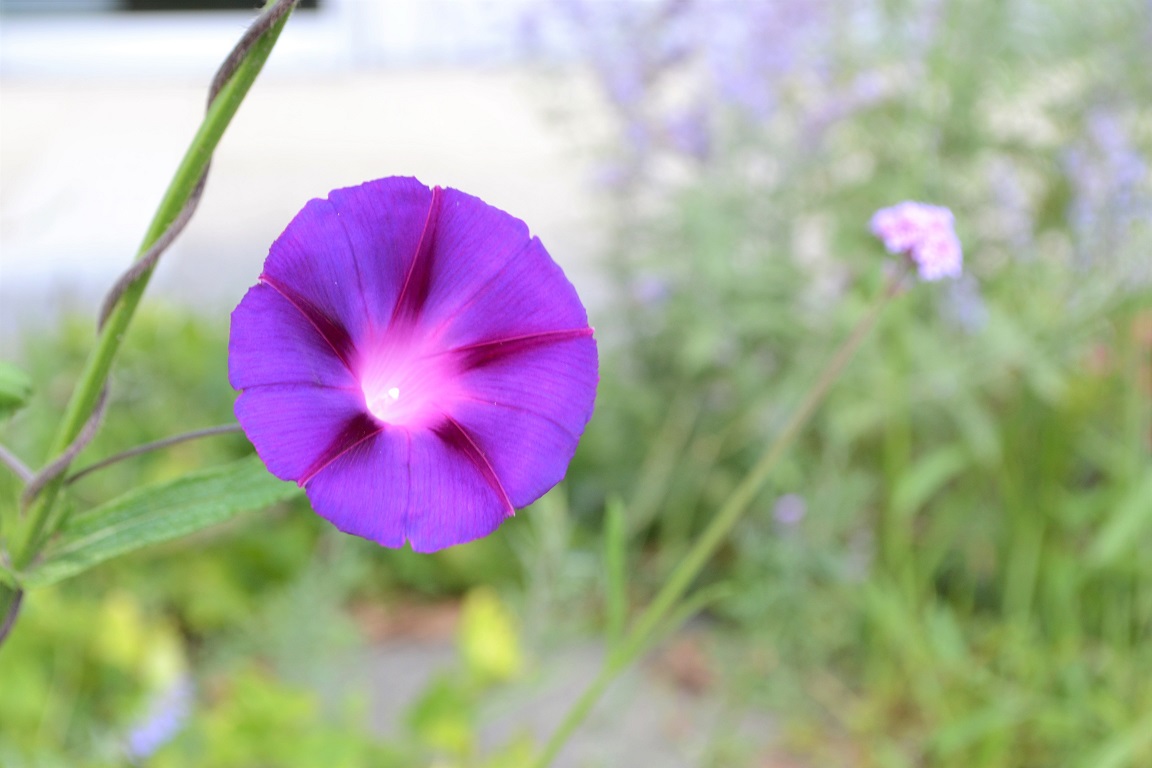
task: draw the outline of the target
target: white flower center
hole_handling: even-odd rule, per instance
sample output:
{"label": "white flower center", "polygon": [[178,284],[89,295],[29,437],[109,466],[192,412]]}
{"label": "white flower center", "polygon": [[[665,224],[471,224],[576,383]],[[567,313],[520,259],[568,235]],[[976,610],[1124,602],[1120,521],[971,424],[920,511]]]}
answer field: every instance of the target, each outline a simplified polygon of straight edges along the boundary
{"label": "white flower center", "polygon": [[425,346],[407,339],[393,337],[367,347],[361,359],[359,377],[366,408],[379,421],[394,425],[415,427],[433,423],[442,417],[443,409],[453,398],[456,388],[456,369],[445,355],[427,354]]}

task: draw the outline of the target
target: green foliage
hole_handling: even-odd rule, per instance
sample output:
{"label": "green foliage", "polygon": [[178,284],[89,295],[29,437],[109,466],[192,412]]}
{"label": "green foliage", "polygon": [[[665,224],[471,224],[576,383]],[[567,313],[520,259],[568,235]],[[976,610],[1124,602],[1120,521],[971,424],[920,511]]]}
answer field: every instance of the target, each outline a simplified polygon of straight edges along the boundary
{"label": "green foliage", "polygon": [[[121,747],[109,730],[125,727],[150,692],[166,686],[185,668],[183,643],[173,623],[148,611],[131,593],[113,590],[100,599],[82,599],[54,589],[44,589],[24,606],[19,632],[13,632],[0,655],[0,679],[4,682],[0,705],[0,761],[5,765],[116,765]],[[88,730],[101,723],[106,730],[96,737]]]}
{"label": "green foliage", "polygon": [[457,759],[464,759],[476,749],[475,741],[477,728],[475,707],[467,689],[449,675],[444,674],[435,678],[415,702],[408,714],[407,725],[420,741],[436,752],[448,755]]}
{"label": "green foliage", "polygon": [[479,684],[486,685],[514,680],[523,673],[523,654],[519,641],[519,635],[513,616],[492,588],[478,587],[467,594],[463,602],[460,633],[460,652],[469,676]]}
{"label": "green foliage", "polygon": [[[151,307],[142,311],[124,345],[111,385],[108,410],[104,426],[76,463],[76,468],[147,442],[233,420],[231,404],[235,398],[227,379],[227,327],[218,320],[204,320],[171,308]],[[52,331],[36,330],[23,340],[20,363],[29,373],[35,391],[27,407],[0,427],[0,440],[34,467],[51,458],[46,455],[58,414],[63,410],[92,343],[92,318],[65,316]],[[70,497],[84,508],[110,499],[130,488],[171,479],[192,469],[224,463],[251,454],[251,449],[242,435],[228,435],[205,440],[193,441],[119,463],[85,477],[70,488]],[[0,492],[14,499],[19,491],[16,481],[8,472],[0,472]]]}
{"label": "green foliage", "polygon": [[[612,264],[621,290],[597,325],[608,347],[596,416],[582,450],[572,495],[586,531],[599,531],[599,512],[614,493],[625,499],[636,583],[653,590],[800,400],[825,356],[857,321],[881,283],[885,256],[866,226],[874,210],[906,198],[944,204],[954,209],[968,274],[959,284],[914,285],[891,306],[763,497],[713,564],[710,578],[736,584],[715,611],[748,635],[760,676],[738,675],[731,685],[796,716],[800,750],[843,765],[842,741],[855,742],[858,765],[1031,766],[1146,765],[1152,758],[1146,738],[1152,612],[1146,551],[1152,526],[1152,272],[1151,134],[1143,105],[1152,99],[1148,8],[1135,3],[1083,4],[987,1],[942,3],[934,34],[912,39],[904,22],[925,11],[925,2],[885,3],[872,34],[846,34],[829,57],[831,91],[865,75],[879,85],[875,96],[813,129],[809,105],[821,101],[804,72],[784,74],[777,117],[759,124],[716,121],[714,155],[677,174],[660,174],[676,158],[652,157],[650,172],[616,194]],[[791,523],[773,513],[783,493],[802,497],[805,515]]]}
{"label": "green foliage", "polygon": [[32,386],[30,378],[22,369],[8,362],[0,361],[0,421],[26,405],[32,393]]}
{"label": "green foliage", "polygon": [[106,560],[149,545],[180,538],[226,521],[243,512],[259,511],[300,493],[296,487],[272,477],[257,458],[250,457],[231,464],[190,473],[172,481],[135,489],[118,498],[70,519],[45,551],[41,562],[19,577],[29,587],[48,585],[75,575]]}
{"label": "green foliage", "polygon": [[[909,197],[951,206],[965,247],[967,279],[959,284],[916,285],[891,306],[813,424],[713,565],[699,596],[735,632],[740,661],[727,687],[785,714],[789,746],[818,763],[870,766],[1137,766],[1151,763],[1152,571],[1146,553],[1152,532],[1152,305],[1148,174],[1126,182],[1118,163],[1151,156],[1148,9],[1139,2],[943,1],[932,33],[912,24],[929,2],[855,3],[867,23],[845,23],[821,81],[801,72],[782,76],[778,113],[762,123],[720,120],[713,156],[696,165],[656,157],[653,175],[610,196],[611,270],[620,290],[597,323],[604,356],[597,410],[562,493],[552,494],[491,538],[429,557],[333,539],[299,501],[183,540],[164,540],[279,494],[280,485],[242,484],[261,499],[231,495],[228,477],[254,466],[243,437],[216,438],[125,461],[74,484],[69,494],[76,516],[29,578],[46,582],[144,542],[154,543],[58,586],[32,591],[16,633],[0,652],[0,764],[15,765],[121,765],[123,733],[174,675],[190,670],[200,683],[196,709],[183,734],[154,757],[154,765],[374,765],[515,766],[530,763],[530,739],[481,756],[477,736],[484,698],[524,674],[517,622],[492,590],[469,593],[460,640],[461,667],[436,679],[407,712],[407,730],[385,746],[366,734],[358,710],[324,706],[311,686],[325,674],[322,658],[358,640],[346,606],[410,591],[431,595],[468,593],[477,584],[522,586],[530,636],[549,638],[600,618],[592,588],[607,585],[606,623],[619,638],[630,606],[654,590],[799,401],[828,352],[858,320],[881,283],[884,258],[866,226],[874,209]],[[126,338],[106,427],[76,466],[176,432],[231,420],[224,324],[152,308]],[[21,361],[31,380],[0,370],[0,441],[39,464],[92,340],[91,321],[66,321],[56,337],[29,339]],[[171,501],[140,517],[145,531],[134,540],[88,539],[150,492]],[[809,112],[815,97],[848,92],[860,76],[881,88],[837,117]],[[216,480],[216,502],[199,506],[181,478],[196,470]],[[7,533],[19,488],[10,473],[0,471],[0,499]],[[803,499],[799,518],[774,514],[785,493]],[[1102,124],[1123,147],[1102,142]]]}
{"label": "green foliage", "polygon": [[225,768],[246,768],[257,765],[273,768],[302,768],[319,765],[350,768],[369,765],[384,768],[405,768],[414,764],[412,754],[401,748],[379,743],[367,735],[353,709],[336,718],[322,716],[317,698],[312,691],[280,682],[254,669],[240,669],[214,691],[212,704],[194,718],[176,739],[157,752],[147,763],[158,768],[180,768],[209,765]]}
{"label": "green foliage", "polygon": [[[13,767],[63,765],[92,767],[123,764],[129,733],[151,714],[151,702],[192,673],[197,684],[178,735],[147,760],[148,765],[292,766],[329,765],[409,766],[434,763],[469,768],[527,765],[532,742],[520,737],[493,751],[481,752],[477,738],[484,701],[499,686],[522,679],[525,663],[513,612],[488,588],[469,594],[461,615],[458,668],[439,675],[407,706],[406,727],[385,741],[366,728],[364,707],[354,698],[333,697],[328,682],[334,652],[359,644],[345,613],[346,602],[365,576],[365,549],[335,532],[302,550],[253,529],[234,532],[230,540],[174,561],[146,550],[90,572],[87,578],[35,590],[17,630],[0,655],[0,677],[6,685],[0,700],[0,761]],[[201,609],[189,596],[194,592],[236,607],[205,619]],[[292,569],[286,578],[269,557],[279,550]],[[175,586],[180,580],[193,582],[187,594]],[[205,582],[204,574],[225,574]]]}
{"label": "green foliage", "polygon": [[407,728],[424,748],[453,766],[527,766],[534,753],[531,740],[525,738],[514,739],[502,749],[485,756],[480,754],[478,736],[483,699],[496,688],[521,679],[524,674],[525,661],[515,620],[510,610],[494,591],[486,587],[478,587],[467,594],[463,602],[458,637],[461,668],[436,675],[407,711]]}
{"label": "green foliage", "polygon": [[[172,669],[185,670],[203,682],[186,737],[155,758],[156,764],[195,765],[264,758],[291,766],[345,759],[349,765],[413,765],[413,753],[430,749],[414,735],[385,746],[369,735],[356,712],[328,712],[312,687],[322,682],[331,653],[360,642],[345,609],[352,600],[381,600],[410,589],[432,596],[461,593],[477,583],[515,583],[520,572],[505,540],[488,539],[430,557],[388,550],[340,535],[308,509],[297,489],[266,474],[241,436],[225,435],[130,459],[85,477],[73,487],[76,514],[26,577],[31,585],[18,624],[0,652],[0,763],[6,766],[123,765],[123,736],[170,680]],[[163,308],[143,312],[127,341],[113,385],[110,420],[78,465],[170,434],[231,420],[231,394],[226,375],[226,332],[222,325]],[[29,458],[40,456],[91,338],[90,320],[64,320],[58,336],[29,338],[22,356],[36,386],[30,405],[1,427],[3,442]],[[488,605],[498,637],[470,621],[475,673],[502,680],[521,664],[514,645],[498,649],[492,638],[516,638],[505,610]],[[0,472],[0,489],[15,498],[18,488],[8,472]],[[42,585],[99,562],[103,564],[57,586]],[[469,681],[466,699],[477,708],[484,689]],[[264,736],[278,728],[283,747],[263,745]],[[244,515],[277,500],[288,499],[269,512]],[[309,760],[328,748],[332,759]],[[228,729],[231,718],[245,726]],[[301,625],[302,611],[313,619]]]}
{"label": "green foliage", "polygon": [[[162,305],[142,309],[125,344],[113,378],[108,416],[101,432],[77,462],[77,467],[147,442],[194,429],[234,421],[230,406],[235,397],[227,379],[227,328],[219,319],[206,319]],[[243,435],[224,435],[185,443],[120,462],[80,479],[70,490],[77,513],[71,522],[88,531],[88,511],[110,502],[116,510],[125,490],[146,486],[180,491],[179,478],[197,469],[225,484],[234,472],[238,483],[248,465],[236,462],[252,453]],[[26,408],[0,427],[0,440],[33,465],[42,458],[51,439],[54,419],[64,406],[91,343],[91,319],[66,316],[53,334],[37,331],[22,343],[22,364],[30,373],[35,393]],[[487,539],[428,557],[405,550],[372,562],[373,576],[364,580],[363,590],[379,594],[395,589],[413,589],[429,595],[457,594],[478,583],[501,584],[517,581],[521,572],[504,539]],[[293,505],[293,514],[277,521],[274,536],[311,541],[322,528],[302,501]],[[241,556],[240,551],[220,555],[201,575],[227,595],[235,590],[216,569]],[[0,470],[0,512],[15,512],[19,487],[12,474]],[[188,595],[206,613],[228,611],[229,600]],[[295,570],[303,567],[295,543],[279,567]],[[197,549],[176,545],[192,568],[204,568],[206,560],[196,559]],[[254,469],[251,478],[269,483],[266,490],[291,488]],[[184,580],[174,579],[163,584],[181,594],[191,591]],[[157,510],[158,518],[179,516],[173,511]],[[117,574],[131,579],[131,567]],[[152,591],[149,582],[137,586]]]}

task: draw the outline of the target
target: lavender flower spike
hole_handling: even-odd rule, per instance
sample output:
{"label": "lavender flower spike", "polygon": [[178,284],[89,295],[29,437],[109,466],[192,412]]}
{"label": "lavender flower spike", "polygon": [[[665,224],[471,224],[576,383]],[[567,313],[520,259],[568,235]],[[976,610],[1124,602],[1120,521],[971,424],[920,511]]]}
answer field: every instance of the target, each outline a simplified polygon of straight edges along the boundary
{"label": "lavender flower spike", "polygon": [[907,201],[894,206],[876,211],[871,220],[871,231],[881,239],[889,252],[907,254],[916,266],[922,280],[933,281],[948,277],[956,278],[961,274],[963,261],[961,244],[955,233],[953,215],[949,208]]}
{"label": "lavender flower spike", "polygon": [[152,700],[144,717],[136,723],[127,736],[125,750],[133,764],[140,764],[181,732],[190,716],[194,698],[194,689],[191,679],[185,675],[178,678],[166,689]]}
{"label": "lavender flower spike", "polygon": [[394,548],[409,542],[415,551],[428,552],[489,535],[517,508],[530,504],[562,479],[592,410],[598,378],[597,348],[585,311],[572,285],[523,222],[460,191],[427,187],[412,178],[387,178],[344,189],[308,203],[271,247],[262,275],[233,312],[229,352],[230,382],[241,393],[235,407],[238,420],[271,473],[304,487],[315,511],[342,530]]}

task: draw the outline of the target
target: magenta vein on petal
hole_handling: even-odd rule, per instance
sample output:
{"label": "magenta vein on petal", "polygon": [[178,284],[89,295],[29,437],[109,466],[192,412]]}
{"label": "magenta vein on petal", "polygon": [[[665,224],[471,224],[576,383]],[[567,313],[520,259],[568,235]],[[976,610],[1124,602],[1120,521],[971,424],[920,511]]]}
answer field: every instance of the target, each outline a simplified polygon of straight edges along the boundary
{"label": "magenta vein on petal", "polygon": [[431,279],[432,259],[435,246],[436,228],[443,195],[442,189],[438,185],[432,189],[432,197],[420,239],[394,309],[391,324],[395,324],[403,318],[415,318],[419,315],[428,294]]}
{"label": "magenta vein on petal", "polygon": [[355,347],[346,329],[330,318],[321,310],[310,302],[265,273],[260,275],[259,280],[284,298],[313,326],[348,370],[352,373],[352,364],[351,353]]}
{"label": "magenta vein on petal", "polygon": [[593,330],[590,326],[582,328],[540,332],[501,339],[470,344],[447,350],[446,353],[456,355],[463,359],[463,364],[469,368],[479,367],[502,357],[549,344],[593,336]]}
{"label": "magenta vein on petal", "polygon": [[475,442],[467,430],[450,416],[446,416],[444,423],[452,428],[454,434],[450,437],[443,429],[434,430],[439,437],[451,446],[464,453],[501,499],[509,516],[515,515],[515,509],[499,477],[483,452]]}
{"label": "magenta vein on petal", "polygon": [[[351,435],[347,435],[343,432],[327,447],[322,451],[320,457],[302,473],[302,477],[297,482],[299,486],[303,487],[322,471],[354,448],[362,443],[379,435],[386,428],[365,414],[357,414],[345,428],[345,432],[355,425],[363,425],[366,421],[368,426],[359,437],[350,442],[346,442]],[[341,443],[346,443],[340,448],[335,447]]]}

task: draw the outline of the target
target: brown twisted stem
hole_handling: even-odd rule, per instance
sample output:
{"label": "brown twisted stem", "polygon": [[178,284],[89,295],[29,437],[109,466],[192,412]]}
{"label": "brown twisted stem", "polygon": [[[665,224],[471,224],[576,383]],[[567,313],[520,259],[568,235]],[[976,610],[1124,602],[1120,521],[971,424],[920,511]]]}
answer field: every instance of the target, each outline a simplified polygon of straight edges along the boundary
{"label": "brown twisted stem", "polygon": [[[0,644],[1,646],[13,627],[17,618],[23,599],[24,591],[17,589],[11,595],[8,599],[8,605],[4,612],[4,616],[2,624],[0,624]],[[0,584],[0,590],[7,589]]]}
{"label": "brown twisted stem", "polygon": [[239,424],[226,424],[187,432],[137,446],[101,460],[85,467],[68,476],[65,482],[70,485],[88,475],[109,466],[133,457],[182,443],[207,437],[236,433],[242,431]]}
{"label": "brown twisted stem", "polygon": [[146,246],[136,262],[111,288],[100,311],[98,341],[65,411],[55,445],[56,457],[32,479],[23,497],[30,519],[25,537],[12,557],[16,571],[32,561],[43,542],[64,519],[60,516],[47,525],[69,465],[98,428],[109,368],[145,287],[161,255],[189,221],[203,193],[210,157],[224,130],[262,66],[296,0],[276,0],[270,3],[245,33],[214,76],[209,92],[207,115],[164,198],[145,239]]}

